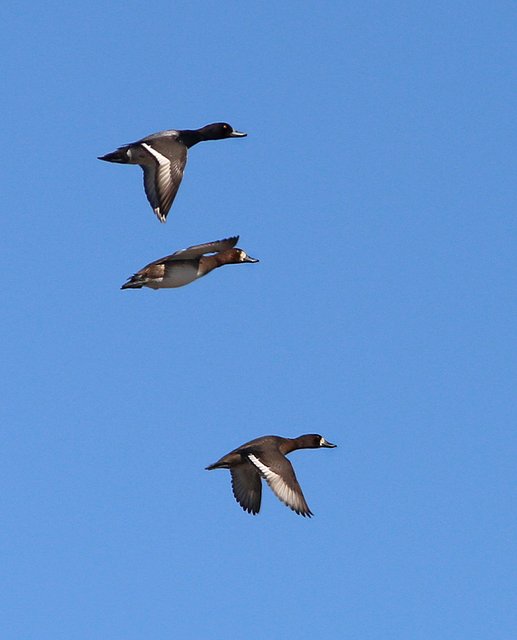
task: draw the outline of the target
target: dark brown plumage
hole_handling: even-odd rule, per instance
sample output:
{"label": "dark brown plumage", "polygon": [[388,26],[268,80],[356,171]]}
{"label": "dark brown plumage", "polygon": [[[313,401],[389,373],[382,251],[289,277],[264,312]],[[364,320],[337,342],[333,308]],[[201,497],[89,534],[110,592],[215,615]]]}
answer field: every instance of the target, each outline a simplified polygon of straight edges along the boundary
{"label": "dark brown plumage", "polygon": [[336,446],[318,434],[306,434],[293,439],[276,436],[265,436],[255,439],[240,446],[224,456],[220,460],[205,468],[209,470],[221,468],[230,470],[234,497],[244,510],[255,515],[259,512],[261,503],[261,478],[265,479],[268,484],[278,498],[298,514],[309,517],[313,515],[307,504],[291,463],[285,456],[294,450],[306,448],[332,448]]}

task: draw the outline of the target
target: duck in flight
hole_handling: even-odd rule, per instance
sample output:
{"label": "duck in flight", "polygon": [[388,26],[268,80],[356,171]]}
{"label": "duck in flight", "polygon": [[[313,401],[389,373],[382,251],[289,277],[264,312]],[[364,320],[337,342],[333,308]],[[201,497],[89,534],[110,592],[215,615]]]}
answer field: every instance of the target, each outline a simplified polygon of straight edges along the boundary
{"label": "duck in flight", "polygon": [[98,158],[105,161],[124,164],[139,164],[143,170],[144,176],[144,188],[149,202],[159,220],[164,223],[179,188],[187,160],[187,149],[202,141],[244,137],[248,134],[237,131],[230,125],[226,123],[214,123],[195,130],[168,130],[155,133],[135,142],[120,147],[114,151]]}
{"label": "duck in flight", "polygon": [[312,448],[332,448],[337,447],[318,434],[306,434],[293,439],[276,436],[263,436],[246,443],[235,449],[213,464],[206,467],[207,470],[220,469],[230,469],[234,497],[243,510],[254,515],[259,512],[261,504],[262,479],[264,479],[275,494],[281,501],[298,514],[309,517],[313,515],[307,504],[290,461],[286,458],[286,454],[299,449]]}
{"label": "duck in flight", "polygon": [[149,287],[153,289],[182,287],[204,276],[213,270],[226,264],[256,263],[260,260],[248,256],[244,250],[235,247],[239,239],[239,235],[225,239],[193,246],[177,251],[171,255],[151,262],[128,279],[121,289]]}

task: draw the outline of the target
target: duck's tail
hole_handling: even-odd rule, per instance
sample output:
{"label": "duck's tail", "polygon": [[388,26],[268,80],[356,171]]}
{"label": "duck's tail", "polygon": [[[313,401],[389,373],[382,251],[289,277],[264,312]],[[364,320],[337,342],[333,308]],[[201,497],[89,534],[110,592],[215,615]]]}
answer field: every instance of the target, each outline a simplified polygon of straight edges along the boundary
{"label": "duck's tail", "polygon": [[118,163],[129,163],[130,161],[128,154],[128,147],[121,147],[115,151],[107,154],[103,156],[98,157],[98,159],[109,162]]}
{"label": "duck's tail", "polygon": [[125,289],[136,288],[134,289],[142,288],[145,284],[145,279],[138,275],[134,275],[124,284],[121,287],[121,289]]}

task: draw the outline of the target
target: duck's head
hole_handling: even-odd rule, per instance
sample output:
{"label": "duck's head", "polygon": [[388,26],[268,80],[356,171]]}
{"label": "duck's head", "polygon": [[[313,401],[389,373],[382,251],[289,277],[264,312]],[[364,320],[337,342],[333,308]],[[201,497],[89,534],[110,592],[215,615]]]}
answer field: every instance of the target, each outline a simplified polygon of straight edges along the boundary
{"label": "duck's head", "polygon": [[214,140],[228,138],[247,137],[246,133],[237,131],[229,123],[215,123],[204,126],[200,131],[200,132],[205,140]]}
{"label": "duck's head", "polygon": [[306,434],[296,439],[303,443],[303,448],[334,448],[338,445],[328,442],[324,437],[319,434]]}
{"label": "duck's head", "polygon": [[238,248],[234,248],[222,252],[217,255],[221,263],[233,264],[246,263],[258,263],[259,260],[250,256],[243,250]]}

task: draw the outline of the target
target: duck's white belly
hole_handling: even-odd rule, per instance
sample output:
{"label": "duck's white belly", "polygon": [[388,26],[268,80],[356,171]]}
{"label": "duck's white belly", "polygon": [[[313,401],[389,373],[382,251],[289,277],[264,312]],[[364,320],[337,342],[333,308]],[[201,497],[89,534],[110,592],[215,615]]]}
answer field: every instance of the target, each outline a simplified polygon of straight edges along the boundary
{"label": "duck's white belly", "polygon": [[199,277],[198,270],[198,265],[190,263],[183,263],[179,261],[168,267],[163,277],[150,280],[147,284],[148,287],[155,288],[177,288],[189,284]]}

